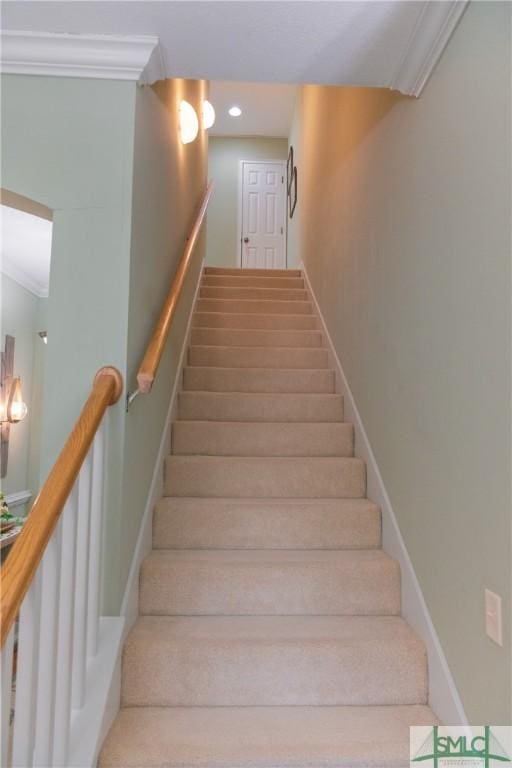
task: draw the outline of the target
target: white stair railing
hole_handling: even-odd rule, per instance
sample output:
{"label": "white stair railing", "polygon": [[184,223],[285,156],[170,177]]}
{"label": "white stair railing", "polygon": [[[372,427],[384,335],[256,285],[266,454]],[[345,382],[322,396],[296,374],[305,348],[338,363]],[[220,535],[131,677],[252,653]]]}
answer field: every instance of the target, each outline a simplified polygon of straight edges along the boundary
{"label": "white stair railing", "polygon": [[122,387],[121,375],[114,369],[105,367],[97,375],[92,392],[61,454],[40,493],[18,540],[14,545],[1,571],[2,591],[1,710],[1,768],[47,768],[51,766],[69,767],[72,733],[88,695],[98,647],[100,612],[101,555],[105,443],[105,410],[120,398]]}

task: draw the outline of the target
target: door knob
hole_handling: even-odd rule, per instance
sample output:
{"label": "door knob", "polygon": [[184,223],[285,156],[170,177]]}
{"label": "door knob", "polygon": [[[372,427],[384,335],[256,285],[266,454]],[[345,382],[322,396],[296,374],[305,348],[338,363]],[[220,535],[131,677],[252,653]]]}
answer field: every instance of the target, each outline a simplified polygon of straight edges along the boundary
{"label": "door knob", "polygon": [[244,243],[248,243],[249,242],[249,238],[248,237],[244,237],[243,239]]}

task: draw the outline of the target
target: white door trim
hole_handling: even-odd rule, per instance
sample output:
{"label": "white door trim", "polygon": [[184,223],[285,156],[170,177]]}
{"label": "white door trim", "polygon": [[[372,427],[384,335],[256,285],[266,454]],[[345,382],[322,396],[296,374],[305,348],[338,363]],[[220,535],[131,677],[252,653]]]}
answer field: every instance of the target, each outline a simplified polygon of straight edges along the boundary
{"label": "white door trim", "polygon": [[[245,158],[238,161],[238,184],[237,207],[237,220],[236,255],[236,264],[242,269],[242,250],[241,246],[242,236],[242,205],[243,183],[243,167],[245,163],[267,163],[280,164],[283,170],[283,174],[286,178],[286,169],[287,159],[249,159]],[[287,237],[288,207],[287,196],[285,199],[285,240],[284,244],[285,256],[285,268],[287,268]]]}

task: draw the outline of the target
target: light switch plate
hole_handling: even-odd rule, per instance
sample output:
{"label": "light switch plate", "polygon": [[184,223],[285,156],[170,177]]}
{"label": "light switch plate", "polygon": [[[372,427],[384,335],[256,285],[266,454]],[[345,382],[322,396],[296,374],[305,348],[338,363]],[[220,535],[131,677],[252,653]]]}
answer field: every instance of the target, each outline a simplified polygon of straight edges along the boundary
{"label": "light switch plate", "polygon": [[486,633],[488,637],[501,646],[503,645],[502,618],[502,601],[500,596],[485,588],[485,611]]}

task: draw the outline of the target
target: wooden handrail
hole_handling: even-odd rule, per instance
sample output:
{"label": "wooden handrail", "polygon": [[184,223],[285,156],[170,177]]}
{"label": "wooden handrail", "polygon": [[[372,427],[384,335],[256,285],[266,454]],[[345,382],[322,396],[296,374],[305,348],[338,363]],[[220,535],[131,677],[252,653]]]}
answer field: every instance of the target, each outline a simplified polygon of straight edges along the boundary
{"label": "wooden handrail", "polygon": [[25,524],[1,570],[1,607],[0,646],[3,646],[35,574],[68,497],[75,483],[84,460],[107,408],[117,402],[123,389],[123,380],[119,371],[112,367],[103,367],[97,373],[89,396],[60,454],[36,499]]}
{"label": "wooden handrail", "polygon": [[213,188],[213,180],[208,185],[191,232],[186,244],[159,318],[138,371],[137,378],[139,392],[143,394],[150,393],[170,329],[173,318],[189,266],[192,254],[202,226]]}

